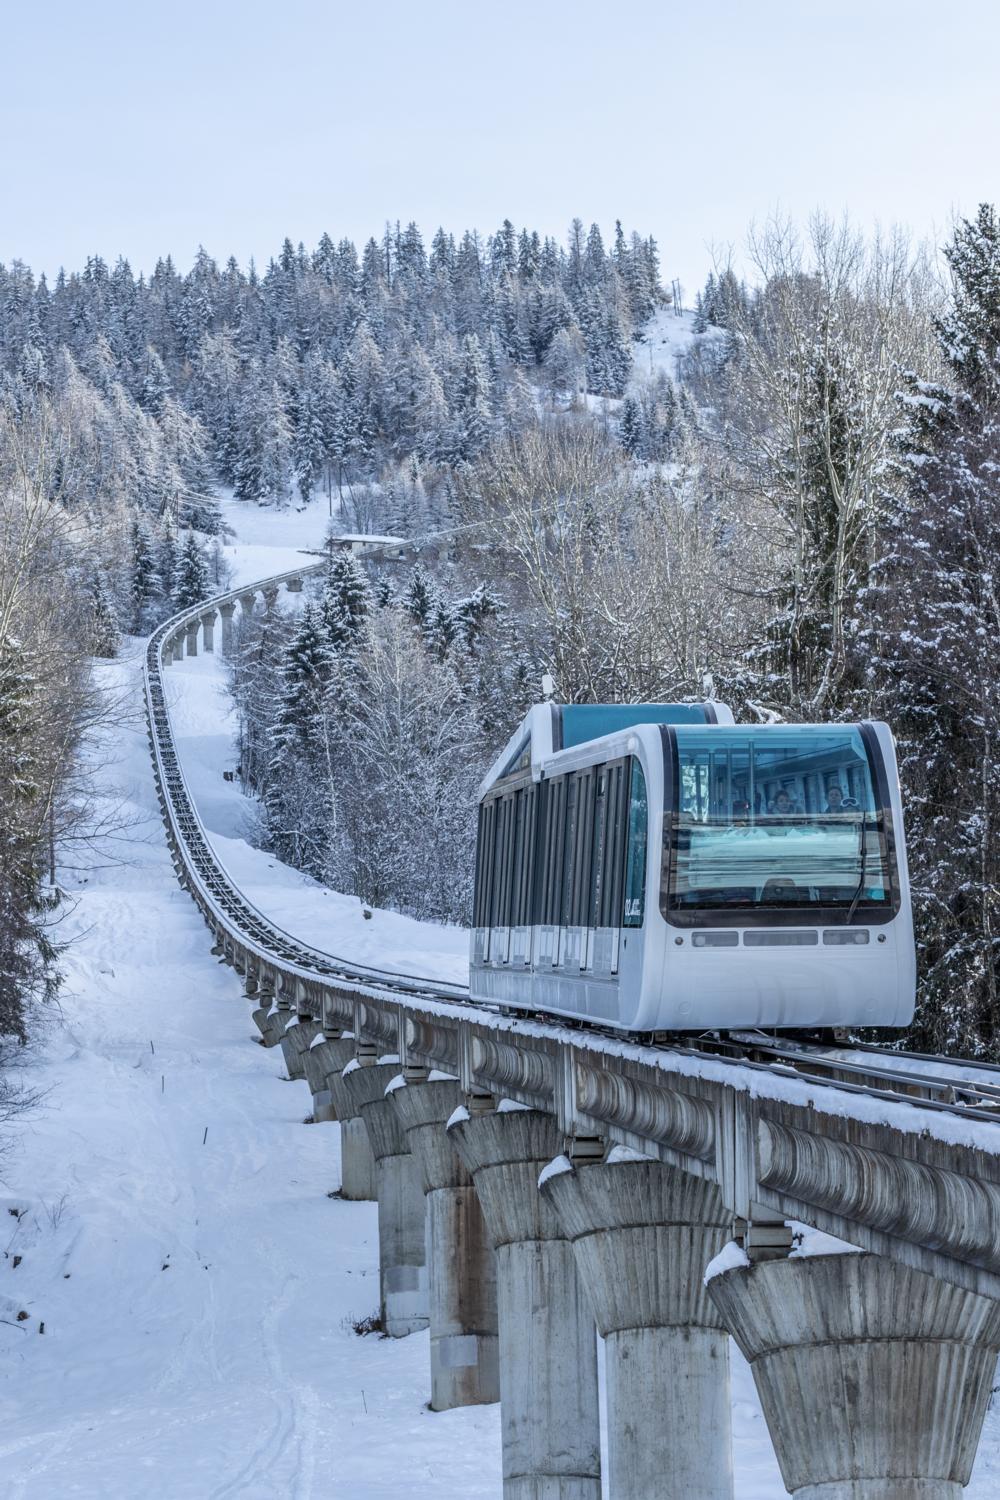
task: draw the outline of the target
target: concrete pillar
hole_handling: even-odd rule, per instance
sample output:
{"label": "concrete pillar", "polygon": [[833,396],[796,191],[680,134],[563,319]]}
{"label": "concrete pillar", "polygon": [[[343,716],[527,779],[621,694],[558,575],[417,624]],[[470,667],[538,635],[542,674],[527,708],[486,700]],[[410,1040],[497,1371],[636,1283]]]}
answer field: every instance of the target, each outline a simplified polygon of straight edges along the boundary
{"label": "concrete pillar", "polygon": [[186,639],[186,654],[190,657],[197,656],[198,652],[198,636],[199,624],[196,619],[185,627]]}
{"label": "concrete pillar", "polygon": [[286,585],[288,592],[293,593],[301,592],[303,586],[301,578],[296,577],[288,580]]}
{"label": "concrete pillar", "polygon": [[313,1116],[316,1121],[332,1121],[337,1119],[327,1076],[332,1073],[340,1074],[354,1054],[354,1037],[343,1037],[336,1033],[325,1032],[315,1036],[309,1048],[303,1055],[303,1072],[313,1098]]}
{"label": "concrete pillar", "polygon": [[274,981],[272,972],[263,967],[259,977],[257,992],[249,996],[253,1005],[252,1018],[260,1032],[263,1039],[267,1040],[270,1025],[269,1017],[274,1001]]}
{"label": "concrete pillar", "polygon": [[843,1254],[768,1261],[723,1272],[709,1282],[709,1293],[750,1364],[786,1487],[799,1500],[958,1500],[970,1476],[993,1381],[1000,1341],[1000,1304],[873,1254]]}
{"label": "concrete pillar", "polygon": [[256,593],[253,591],[248,591],[239,595],[239,601],[241,608],[241,617],[243,621],[247,621],[253,617],[256,600]]}
{"label": "concrete pillar", "polygon": [[287,1025],[292,1016],[287,989],[279,982],[276,986],[273,982],[266,992],[262,990],[260,1007],[253,1012],[253,1017],[260,1028],[265,1045],[271,1047],[280,1045]]}
{"label": "concrete pillar", "polygon": [[206,653],[214,653],[214,627],[217,613],[212,609],[201,617],[201,623],[203,631],[204,649]]}
{"label": "concrete pillar", "polygon": [[447,1131],[474,1180],[496,1256],[500,1352],[501,1430],[504,1500],[601,1500],[600,1449],[596,1342],[593,1315],[578,1280],[572,1250],[550,1205],[541,1196],[536,1185],[541,1170],[563,1146],[554,1118],[540,1111],[515,1109],[456,1120]]}
{"label": "concrete pillar", "polygon": [[231,655],[233,640],[233,622],[235,611],[235,601],[230,601],[221,605],[219,611],[221,618],[221,648],[223,655]]}
{"label": "concrete pillar", "polygon": [[400,1072],[398,1062],[350,1069],[342,1076],[348,1093],[367,1130],[375,1160],[379,1234],[381,1311],[384,1330],[390,1337],[403,1337],[428,1326],[428,1304],[424,1200],[418,1165],[411,1154],[393,1102],[384,1093],[387,1083]]}
{"label": "concrete pillar", "polygon": [[304,1067],[304,1056],[320,1029],[307,1008],[307,1001],[299,986],[296,996],[296,1009],[287,1019],[285,1028],[281,1037],[281,1048],[289,1076],[292,1080],[305,1078]]}
{"label": "concrete pillar", "polygon": [[375,1162],[367,1130],[355,1105],[343,1074],[332,1070],[326,1077],[334,1116],[340,1123],[341,1157],[341,1196],[352,1201],[377,1201]]}
{"label": "concrete pillar", "polygon": [[272,585],[264,589],[263,592],[266,613],[271,614],[278,596],[278,588]]}
{"label": "concrete pillar", "polygon": [[714,1185],[655,1161],[623,1161],[579,1166],[547,1177],[541,1189],[573,1246],[580,1279],[591,1300],[605,1345],[609,1491],[615,1500],[729,1500],[733,1494],[728,1333],[704,1286],[704,1269],[730,1238],[731,1220]]}
{"label": "concrete pillar", "polygon": [[495,1259],[472,1178],[446,1134],[445,1123],[463,1101],[458,1081],[437,1080],[412,1084],[394,1090],[391,1095],[411,1151],[419,1166],[426,1204],[431,1368],[431,1406],[436,1411],[500,1400]]}

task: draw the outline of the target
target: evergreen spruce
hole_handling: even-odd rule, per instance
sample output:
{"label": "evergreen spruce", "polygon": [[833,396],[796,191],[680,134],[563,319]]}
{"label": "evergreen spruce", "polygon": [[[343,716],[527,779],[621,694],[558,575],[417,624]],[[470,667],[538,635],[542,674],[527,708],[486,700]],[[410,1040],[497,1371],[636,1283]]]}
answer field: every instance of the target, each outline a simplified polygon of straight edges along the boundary
{"label": "evergreen spruce", "polygon": [[181,610],[194,606],[207,598],[210,592],[209,567],[202,545],[193,531],[188,530],[183,541],[177,550],[172,582],[171,597],[176,609]]}
{"label": "evergreen spruce", "polygon": [[116,609],[105,576],[98,572],[92,578],[89,589],[90,618],[88,635],[91,655],[101,658],[110,659],[115,657],[120,649],[121,637]]}
{"label": "evergreen spruce", "polygon": [[350,653],[356,648],[361,638],[365,620],[371,610],[372,596],[367,577],[353,553],[347,547],[334,550],[327,573],[321,608],[322,619],[328,648],[339,653]]}

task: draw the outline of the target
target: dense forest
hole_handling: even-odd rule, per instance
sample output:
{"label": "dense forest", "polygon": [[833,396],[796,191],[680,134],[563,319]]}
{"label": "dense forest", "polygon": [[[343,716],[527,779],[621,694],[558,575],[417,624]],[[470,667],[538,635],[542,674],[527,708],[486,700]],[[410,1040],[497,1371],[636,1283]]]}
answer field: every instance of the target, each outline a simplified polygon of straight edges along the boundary
{"label": "dense forest", "polygon": [[[655,244],[617,231],[610,249],[576,220],[564,247],[506,223],[493,237],[435,235],[428,252],[413,225],[356,249],[324,239],[312,254],[287,242],[263,274],[201,256],[185,275],[164,259],[148,279],[97,260],[50,286],[18,264],[0,270],[0,363],[2,367],[0,624],[0,825],[0,1029],[22,1029],[24,1000],[52,974],[40,881],[52,810],[71,806],[76,748],[88,722],[87,659],[212,589],[222,575],[217,490],[279,509],[321,492],[340,527],[435,537],[414,563],[365,569],[337,558],[299,615],[275,613],[243,630],[233,665],[244,779],[259,800],[261,840],[320,879],[417,914],[462,921],[468,909],[474,785],[549,670],[564,700],[660,700],[716,693],[749,719],[887,718],[899,738],[920,949],[921,1003],[911,1045],[997,1057],[999,805],[994,768],[1000,716],[996,654],[1000,565],[1000,231],[993,208],[957,226],[942,256],[816,218],[803,233],[771,223],[752,242],[744,280],[723,267],[700,291],[677,370],[646,377],[633,351],[665,304]],[[32,612],[39,577],[58,608]]]}

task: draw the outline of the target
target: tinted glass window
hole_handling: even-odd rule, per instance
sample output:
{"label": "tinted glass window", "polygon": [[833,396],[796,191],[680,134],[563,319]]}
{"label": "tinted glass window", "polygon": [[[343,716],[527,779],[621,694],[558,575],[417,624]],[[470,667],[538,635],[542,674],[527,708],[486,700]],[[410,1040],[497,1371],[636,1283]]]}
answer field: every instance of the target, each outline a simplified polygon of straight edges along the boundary
{"label": "tinted glass window", "polygon": [[865,744],[857,727],[762,727],[754,729],[678,729],[675,804],[664,832],[669,847],[667,899],[674,907],[794,907],[889,903],[891,896],[883,822]]}
{"label": "tinted glass window", "polygon": [[648,830],[648,811],[645,779],[639,761],[632,759],[629,794],[623,925],[627,927],[640,927],[643,922]]}

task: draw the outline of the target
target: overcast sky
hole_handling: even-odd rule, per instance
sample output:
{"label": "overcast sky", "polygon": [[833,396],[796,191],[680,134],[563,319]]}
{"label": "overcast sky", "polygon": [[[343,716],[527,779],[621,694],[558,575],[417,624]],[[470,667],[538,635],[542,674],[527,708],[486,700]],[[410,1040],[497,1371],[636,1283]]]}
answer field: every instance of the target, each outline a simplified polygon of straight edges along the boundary
{"label": "overcast sky", "polygon": [[690,298],[718,253],[744,244],[748,223],[777,209],[800,218],[816,207],[942,239],[954,213],[1000,197],[999,0],[844,0],[822,5],[810,0],[603,0],[493,0],[386,0],[348,5],[307,0],[174,0],[168,5],[57,0],[43,9],[0,0],[0,262],[20,257],[39,271],[80,266],[88,253],[127,257],[138,272],[169,251],[185,269],[200,242],[214,256],[266,261],[286,235],[311,247],[323,231],[362,241],[392,219],[417,220],[428,241],[437,225],[491,231],[505,218],[563,237],[572,216],[656,235],[665,279],[680,277]]}

